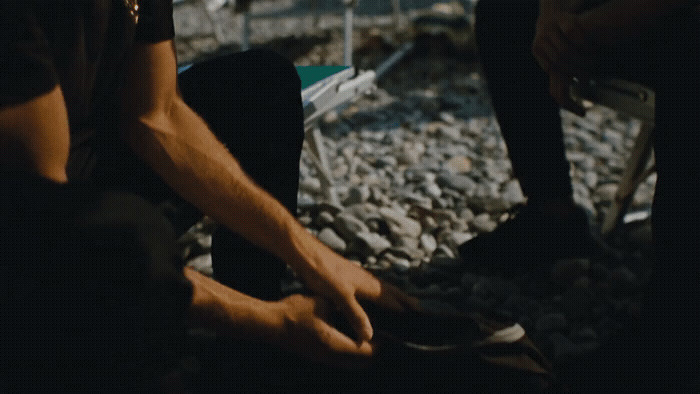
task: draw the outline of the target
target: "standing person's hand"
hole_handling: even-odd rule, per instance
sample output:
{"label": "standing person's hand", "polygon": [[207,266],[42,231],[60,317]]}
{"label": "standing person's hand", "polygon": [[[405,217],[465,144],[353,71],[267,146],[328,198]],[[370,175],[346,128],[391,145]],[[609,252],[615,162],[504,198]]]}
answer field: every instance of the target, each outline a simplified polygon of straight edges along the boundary
{"label": "standing person's hand", "polygon": [[578,16],[568,12],[552,12],[541,14],[537,21],[535,37],[532,46],[533,55],[543,70],[549,74],[550,80],[550,93],[561,106],[581,116],[585,113],[585,109],[571,99],[568,87],[573,77],[586,79],[593,64],[593,50],[586,38]]}
{"label": "standing person's hand", "polygon": [[543,15],[537,19],[535,36],[532,45],[532,52],[540,66],[548,73],[555,69],[573,75],[587,71],[592,64],[592,50],[586,39],[584,31],[577,15],[566,12],[556,12],[552,14]]}

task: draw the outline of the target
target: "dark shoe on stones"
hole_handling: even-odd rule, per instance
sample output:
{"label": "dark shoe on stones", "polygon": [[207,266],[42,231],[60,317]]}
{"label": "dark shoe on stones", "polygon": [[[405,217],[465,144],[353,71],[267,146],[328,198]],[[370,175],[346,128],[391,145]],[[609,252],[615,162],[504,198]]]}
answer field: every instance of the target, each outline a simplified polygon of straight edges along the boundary
{"label": "dark shoe on stones", "polygon": [[482,273],[496,273],[508,276],[512,276],[528,273],[546,273],[553,262],[559,259],[573,257],[591,257],[606,248],[601,240],[592,233],[588,211],[578,205],[564,220],[544,214],[537,208],[522,204],[514,209],[509,219],[501,224],[493,232],[481,234],[457,248],[467,270]]}

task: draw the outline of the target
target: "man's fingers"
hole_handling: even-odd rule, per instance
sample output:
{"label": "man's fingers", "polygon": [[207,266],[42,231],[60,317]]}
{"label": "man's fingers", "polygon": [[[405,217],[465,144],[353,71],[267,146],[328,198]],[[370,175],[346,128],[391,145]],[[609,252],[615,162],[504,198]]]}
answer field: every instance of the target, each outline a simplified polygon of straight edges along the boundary
{"label": "man's fingers", "polygon": [[366,357],[372,356],[374,351],[374,345],[367,341],[355,341],[335,328],[325,322],[320,322],[325,327],[321,328],[328,333],[326,345],[332,354],[361,356]]}
{"label": "man's fingers", "polygon": [[356,296],[361,299],[372,301],[384,307],[399,311],[404,309],[404,304],[401,295],[408,296],[396,287],[386,282],[381,280],[370,273],[365,271],[366,273],[357,284]]}
{"label": "man's fingers", "polygon": [[397,311],[416,310],[420,308],[418,299],[409,295],[397,287],[385,281],[381,280],[369,273],[367,273],[368,276],[357,288],[356,294],[358,298],[371,301],[385,308]]}
{"label": "man's fingers", "polygon": [[342,299],[336,304],[342,313],[348,320],[353,329],[358,334],[360,341],[368,341],[372,339],[373,335],[373,329],[369,317],[357,300],[354,295],[347,299]]}
{"label": "man's fingers", "polygon": [[361,275],[356,276],[356,280],[354,282],[356,289],[356,295],[361,298],[372,300],[377,300],[381,295],[383,290],[384,284],[382,281],[371,273],[361,268],[357,268],[362,270]]}
{"label": "man's fingers", "polygon": [[374,354],[376,345],[367,341],[356,342],[324,321],[320,321],[317,329],[321,331],[325,347],[319,355],[319,360],[334,366],[351,369],[367,367],[371,362],[372,357]]}

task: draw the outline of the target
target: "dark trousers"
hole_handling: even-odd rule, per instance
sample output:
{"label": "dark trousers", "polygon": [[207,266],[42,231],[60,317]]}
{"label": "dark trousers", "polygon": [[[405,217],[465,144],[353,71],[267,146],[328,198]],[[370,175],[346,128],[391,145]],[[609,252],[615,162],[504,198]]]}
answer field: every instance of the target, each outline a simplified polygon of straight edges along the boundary
{"label": "dark trousers", "polygon": [[[653,383],[667,388],[699,386],[698,341],[693,339],[700,313],[700,273],[698,262],[700,258],[699,234],[700,212],[696,191],[700,185],[700,106],[700,20],[697,13],[688,8],[665,17],[638,37],[611,48],[601,48],[596,73],[635,80],[650,85],[656,92],[656,127],[653,142],[657,168],[657,181],[653,206],[652,228],[658,258],[648,292],[647,312],[634,339],[637,354],[623,361],[633,364],[642,385]],[[480,0],[476,8],[476,35],[484,72],[489,84],[494,109],[516,174],[528,198],[547,199],[571,195],[571,183],[565,153],[559,108],[548,92],[548,77],[538,66],[530,52],[538,10],[538,0]],[[622,379],[621,386],[630,383]]]}
{"label": "dark trousers", "polygon": [[[303,114],[300,92],[300,79],[292,63],[281,56],[269,50],[251,50],[197,63],[179,75],[178,83],[185,101],[205,120],[217,137],[239,162],[244,170],[255,182],[278,200],[294,215],[296,211],[300,156],[303,139]],[[214,274],[217,280],[244,293],[264,299],[274,299],[281,297],[280,280],[285,272],[285,264],[276,257],[252,244],[220,225],[213,236],[212,255]],[[152,170],[125,148],[117,159],[111,154],[109,163],[98,167],[96,178],[107,187],[122,189],[142,196],[157,206],[166,202],[175,208],[170,217],[178,233],[182,234],[202,216],[198,210],[175,194]]]}
{"label": "dark trousers", "polygon": [[[238,160],[246,173],[260,186],[282,203],[292,214],[296,215],[300,155],[304,135],[301,96],[301,82],[294,66],[281,56],[267,50],[254,50],[195,65],[180,75],[179,84],[186,102],[203,117],[217,136]],[[223,227],[215,233],[212,246],[212,254],[215,276],[221,282],[245,293],[265,299],[273,299],[281,297],[280,280],[285,271],[285,263]]]}

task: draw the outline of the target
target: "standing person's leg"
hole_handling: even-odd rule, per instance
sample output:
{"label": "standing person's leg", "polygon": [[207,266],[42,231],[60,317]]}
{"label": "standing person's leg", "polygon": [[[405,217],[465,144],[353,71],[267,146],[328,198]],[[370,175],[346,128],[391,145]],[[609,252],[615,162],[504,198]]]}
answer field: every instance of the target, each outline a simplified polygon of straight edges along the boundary
{"label": "standing person's leg", "polygon": [[549,94],[547,74],[539,67],[531,53],[531,47],[535,32],[535,24],[538,14],[538,1],[483,0],[476,4],[476,35],[483,71],[487,79],[492,102],[502,135],[506,143],[514,172],[520,183],[524,193],[531,200],[547,200],[555,198],[568,199],[572,193],[568,161],[566,160],[559,106]]}
{"label": "standing person's leg", "polygon": [[555,257],[588,253],[592,245],[586,213],[574,204],[568,162],[566,158],[559,106],[549,94],[547,75],[537,64],[530,51],[538,15],[538,1],[482,0],[476,6],[476,35],[483,71],[487,79],[493,105],[514,171],[527,198],[527,205],[522,207],[515,218],[503,224],[492,233],[481,235],[459,247],[461,256],[469,264],[504,264],[510,269],[528,269],[534,263],[545,265]]}
{"label": "standing person's leg", "polygon": [[686,13],[665,24],[660,34],[656,36],[656,52],[653,67],[658,75],[656,89],[656,130],[654,136],[654,145],[657,173],[657,181],[652,213],[652,227],[657,259],[647,296],[646,316],[642,320],[640,336],[646,347],[644,353],[657,361],[648,368],[647,375],[666,388],[675,391],[700,390],[700,345],[697,339],[697,328],[700,317],[700,209],[697,192],[700,187],[700,91],[700,15]]}
{"label": "standing person's leg", "polygon": [[[245,171],[259,185],[281,202],[292,214],[296,214],[296,205],[299,175],[299,161],[303,137],[303,112],[300,93],[300,80],[293,65],[281,56],[266,50],[253,50],[221,57],[195,65],[180,75],[179,84],[186,102],[203,117],[217,136],[238,160]],[[215,279],[236,289],[251,295],[267,299],[280,297],[280,280],[284,274],[286,267],[282,261],[224,228],[219,228],[215,234],[212,249]]]}
{"label": "standing person's leg", "polygon": [[648,34],[605,52],[621,54],[622,61],[605,65],[603,71],[607,73],[622,72],[614,75],[648,84],[656,91],[656,127],[653,135],[657,177],[652,213],[652,227],[656,259],[649,283],[646,287],[641,319],[634,322],[631,333],[611,338],[579,371],[574,387],[586,392],[603,390],[616,391],[693,392],[700,391],[700,342],[696,340],[700,309],[700,239],[700,206],[697,202],[697,191],[700,186],[700,119],[698,111],[700,96],[700,19],[683,12],[647,30]]}

